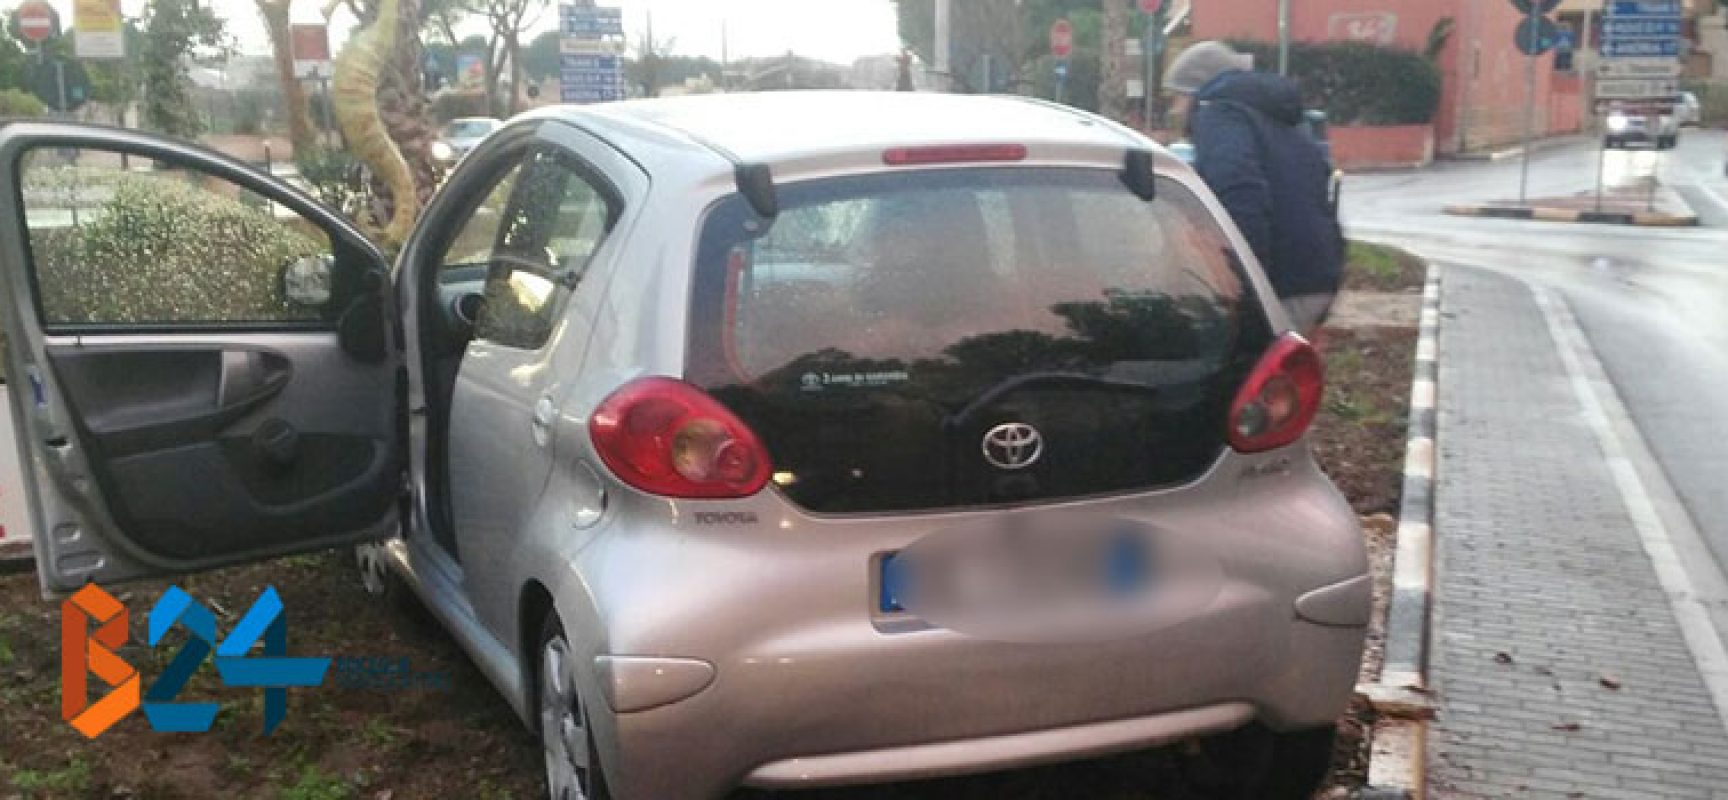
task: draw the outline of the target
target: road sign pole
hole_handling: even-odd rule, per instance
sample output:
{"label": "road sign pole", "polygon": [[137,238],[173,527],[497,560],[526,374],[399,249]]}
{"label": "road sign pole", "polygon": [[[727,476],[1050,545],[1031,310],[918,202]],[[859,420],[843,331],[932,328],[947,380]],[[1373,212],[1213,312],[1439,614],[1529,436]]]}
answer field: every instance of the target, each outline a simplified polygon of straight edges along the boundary
{"label": "road sign pole", "polygon": [[[1537,65],[1539,48],[1533,43],[1528,49],[1533,53],[1528,57],[1526,83],[1526,97],[1527,105],[1525,119],[1519,198],[1520,205],[1527,202],[1532,140],[1534,135],[1536,103]],[[1538,29],[1539,8],[1537,2],[1531,2],[1528,17],[1529,34],[1533,40],[1538,36]]]}
{"label": "road sign pole", "polygon": [[1607,149],[1607,145],[1605,140],[1598,141],[1599,150],[1598,167],[1596,179],[1596,200],[1595,207],[1597,212],[1601,212],[1603,208],[1603,195],[1605,179],[1605,165]]}
{"label": "road sign pole", "polygon": [[1287,76],[1289,72],[1289,63],[1291,43],[1291,0],[1279,0],[1278,10],[1279,58],[1278,69],[1280,75]]}
{"label": "road sign pole", "polygon": [[70,113],[65,110],[69,108],[67,98],[64,67],[64,61],[57,58],[54,62],[56,84],[57,108],[63,113]]}

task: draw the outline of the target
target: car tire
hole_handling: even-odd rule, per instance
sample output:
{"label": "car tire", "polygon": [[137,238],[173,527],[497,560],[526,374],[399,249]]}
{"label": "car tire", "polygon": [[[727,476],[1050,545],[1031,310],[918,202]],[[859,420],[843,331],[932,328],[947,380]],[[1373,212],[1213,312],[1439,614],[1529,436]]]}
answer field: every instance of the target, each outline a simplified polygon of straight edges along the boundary
{"label": "car tire", "polygon": [[1605,137],[1604,144],[1605,149],[1619,149],[1620,146],[1618,140],[1613,137]]}
{"label": "car tire", "polygon": [[548,797],[552,800],[611,800],[590,729],[585,706],[575,685],[571,660],[573,656],[562,625],[555,611],[548,611],[535,652],[534,682],[535,724],[542,743]]}
{"label": "car tire", "polygon": [[1189,789],[1214,800],[1308,800],[1324,780],[1331,766],[1336,730],[1334,726],[1281,733],[1272,731],[1257,722],[1242,728],[1196,741],[1191,746],[1183,761],[1183,772]]}

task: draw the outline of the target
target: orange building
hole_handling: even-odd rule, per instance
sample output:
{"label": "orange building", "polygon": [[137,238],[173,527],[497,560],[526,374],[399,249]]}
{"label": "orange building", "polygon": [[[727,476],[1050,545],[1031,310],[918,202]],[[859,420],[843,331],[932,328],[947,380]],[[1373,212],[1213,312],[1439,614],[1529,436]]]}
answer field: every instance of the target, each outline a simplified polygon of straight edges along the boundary
{"label": "orange building", "polygon": [[[1507,0],[1291,0],[1291,35],[1300,42],[1363,41],[1418,51],[1426,50],[1433,36],[1450,28],[1437,62],[1444,80],[1440,106],[1431,132],[1433,149],[1443,153],[1490,149],[1519,141],[1526,123],[1528,58],[1515,47],[1514,32],[1523,17]],[[1209,0],[1193,3],[1191,35],[1195,40],[1228,38],[1276,41],[1278,28],[1277,3],[1266,0]],[[1536,59],[1536,133],[1550,135],[1580,131],[1586,115],[1585,82],[1580,72],[1556,70],[1553,52]],[[1338,142],[1341,160],[1348,160],[1351,143]],[[1563,18],[1562,24],[1581,32],[1582,24]],[[1348,140],[1352,132],[1339,131]]]}

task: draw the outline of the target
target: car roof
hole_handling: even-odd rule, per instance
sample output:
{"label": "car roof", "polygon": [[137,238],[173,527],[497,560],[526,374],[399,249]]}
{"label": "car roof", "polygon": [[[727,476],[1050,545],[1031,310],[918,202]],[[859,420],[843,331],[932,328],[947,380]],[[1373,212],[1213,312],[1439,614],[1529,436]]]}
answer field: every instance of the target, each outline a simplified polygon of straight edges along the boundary
{"label": "car roof", "polygon": [[736,161],[769,163],[827,153],[884,150],[896,146],[999,142],[1072,144],[1119,148],[1142,145],[1130,131],[1106,120],[1062,106],[1015,97],[902,92],[792,91],[701,95],[564,108],[559,110],[571,118],[595,116],[674,130]]}

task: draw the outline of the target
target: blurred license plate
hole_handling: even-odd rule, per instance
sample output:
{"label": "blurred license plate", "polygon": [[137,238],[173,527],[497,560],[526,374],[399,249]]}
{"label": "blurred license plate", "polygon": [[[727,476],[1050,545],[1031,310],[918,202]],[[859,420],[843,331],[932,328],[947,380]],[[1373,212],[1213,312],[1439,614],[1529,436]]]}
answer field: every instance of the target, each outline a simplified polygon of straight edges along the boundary
{"label": "blurred license plate", "polygon": [[[1078,593],[1108,598],[1134,596],[1149,586],[1152,569],[1151,550],[1144,537],[1128,531],[1099,540],[1075,542],[1063,558],[1038,557],[1039,550],[1029,550],[1021,557],[999,551],[957,556],[953,550],[920,553],[917,548],[883,555],[878,564],[878,611],[886,614],[915,612],[921,600],[940,598],[944,607],[969,597],[1000,598],[999,605],[1010,606],[1026,602],[1036,603],[1050,595]],[[956,591],[956,584],[985,587],[977,591]]]}

